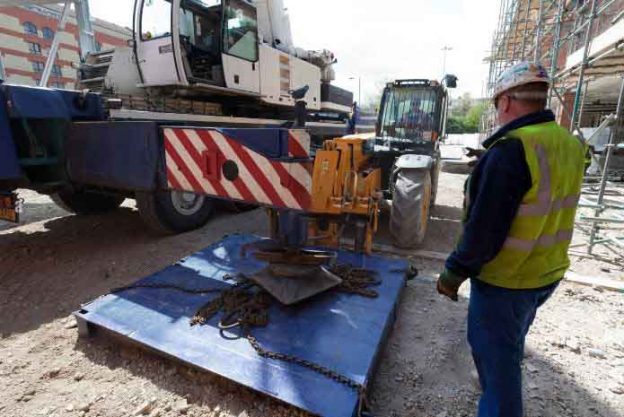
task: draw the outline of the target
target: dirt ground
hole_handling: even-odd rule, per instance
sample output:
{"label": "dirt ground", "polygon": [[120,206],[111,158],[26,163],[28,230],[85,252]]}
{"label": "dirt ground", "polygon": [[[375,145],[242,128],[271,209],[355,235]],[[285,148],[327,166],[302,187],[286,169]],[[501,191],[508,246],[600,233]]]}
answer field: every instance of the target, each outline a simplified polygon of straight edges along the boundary
{"label": "dirt ground", "polygon": [[[89,217],[75,217],[55,207],[47,197],[24,191],[26,223],[17,227],[0,224],[0,417],[61,416],[117,417],[134,415],[216,417],[304,416],[305,414],[212,375],[197,372],[134,348],[124,347],[102,338],[80,339],[71,312],[96,297],[155,272],[232,232],[264,233],[267,219],[261,210],[240,214],[218,214],[204,229],[166,239],[152,235],[143,226],[131,200],[114,214]],[[527,417],[583,416],[624,417],[624,294],[599,290],[565,282],[541,311],[529,336],[524,367]],[[432,277],[441,271],[443,263],[415,258],[422,275],[409,283],[400,304],[398,317],[369,394],[376,416],[410,416],[457,417],[474,415],[479,390],[465,337],[468,285],[463,286],[461,302],[453,303],[436,295]],[[461,190],[465,175],[442,174],[439,196],[424,249],[439,252],[450,252],[460,227]],[[590,273],[624,280],[621,265],[591,263]],[[573,269],[587,274],[587,261],[576,257]]]}

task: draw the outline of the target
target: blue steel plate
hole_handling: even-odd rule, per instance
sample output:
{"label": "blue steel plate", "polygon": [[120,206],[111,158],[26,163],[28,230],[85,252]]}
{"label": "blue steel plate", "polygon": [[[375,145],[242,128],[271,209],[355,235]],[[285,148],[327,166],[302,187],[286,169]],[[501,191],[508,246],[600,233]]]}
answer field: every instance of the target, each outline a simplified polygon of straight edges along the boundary
{"label": "blue steel plate", "polygon": [[[171,290],[135,289],[113,295],[103,296],[84,306],[76,315],[78,319],[118,334],[130,340],[194,366],[222,376],[314,414],[329,417],[348,417],[353,415],[358,402],[358,392],[305,368],[258,356],[246,339],[227,340],[220,335],[215,317],[204,326],[191,327],[189,321],[198,308],[217,295],[191,295]],[[270,312],[269,327],[253,329],[253,333],[265,349],[297,356],[330,368],[366,386],[368,382],[394,319],[395,307],[405,282],[406,261],[339,251],[339,263],[348,263],[377,271],[382,281],[377,299],[370,299],[348,294],[332,293],[322,294],[299,305],[290,307],[274,306]],[[222,280],[224,275],[240,272],[249,274],[262,269],[265,263],[241,257],[241,247],[259,238],[247,235],[233,235],[139,282],[144,283],[169,283],[194,289],[221,288],[231,284]],[[237,330],[233,330],[231,337],[238,336]]]}

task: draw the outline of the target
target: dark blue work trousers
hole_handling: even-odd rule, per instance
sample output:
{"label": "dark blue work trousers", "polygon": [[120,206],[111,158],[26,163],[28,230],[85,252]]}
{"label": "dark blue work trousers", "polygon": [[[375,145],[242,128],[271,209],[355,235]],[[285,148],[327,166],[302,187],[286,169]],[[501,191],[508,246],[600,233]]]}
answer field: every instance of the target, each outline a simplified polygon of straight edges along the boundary
{"label": "dark blue work trousers", "polygon": [[497,287],[472,279],[468,318],[468,339],[483,391],[479,404],[477,417],[523,417],[521,364],[523,356],[526,335],[535,318],[537,309],[550,297],[558,285],[558,282],[545,288],[526,290],[514,290]]}

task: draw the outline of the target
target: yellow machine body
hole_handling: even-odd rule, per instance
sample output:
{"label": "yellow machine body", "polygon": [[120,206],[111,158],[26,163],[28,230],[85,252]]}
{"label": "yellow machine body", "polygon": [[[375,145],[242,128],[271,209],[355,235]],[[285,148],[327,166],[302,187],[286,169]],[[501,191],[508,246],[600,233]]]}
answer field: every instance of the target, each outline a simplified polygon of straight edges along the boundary
{"label": "yellow machine body", "polygon": [[308,235],[315,244],[337,246],[346,222],[356,225],[356,250],[363,250],[369,253],[372,249],[372,238],[377,229],[378,223],[381,182],[381,169],[373,165],[371,158],[365,151],[365,146],[368,140],[367,136],[357,136],[353,135],[324,142],[322,150],[316,152],[313,174],[311,214],[316,218],[310,223]]}

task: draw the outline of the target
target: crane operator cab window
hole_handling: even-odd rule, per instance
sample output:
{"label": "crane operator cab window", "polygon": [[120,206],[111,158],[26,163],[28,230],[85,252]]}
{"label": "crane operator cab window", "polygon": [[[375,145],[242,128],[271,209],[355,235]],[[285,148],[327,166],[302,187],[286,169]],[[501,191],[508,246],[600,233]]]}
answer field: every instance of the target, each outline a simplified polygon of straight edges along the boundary
{"label": "crane operator cab window", "polygon": [[258,60],[258,38],[257,15],[256,8],[252,5],[243,0],[228,0],[225,18],[224,45],[224,52],[228,54],[248,61],[255,62]]}
{"label": "crane operator cab window", "polygon": [[222,13],[221,0],[186,0],[181,3],[179,19],[179,28],[184,66],[189,79],[196,81],[218,85],[224,85],[221,53]]}
{"label": "crane operator cab window", "polygon": [[172,35],[171,34],[171,11],[172,5],[170,1],[162,0],[153,0],[149,2],[144,1],[141,16],[141,40],[146,41]]}

